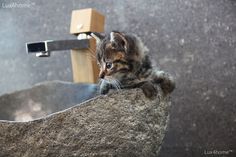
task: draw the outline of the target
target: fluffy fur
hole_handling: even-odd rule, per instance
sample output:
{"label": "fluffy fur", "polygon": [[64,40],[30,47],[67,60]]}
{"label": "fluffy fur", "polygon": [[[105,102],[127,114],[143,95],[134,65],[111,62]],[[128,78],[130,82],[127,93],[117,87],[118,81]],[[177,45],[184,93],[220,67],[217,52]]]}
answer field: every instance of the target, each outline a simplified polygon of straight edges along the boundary
{"label": "fluffy fur", "polygon": [[148,55],[145,52],[146,50],[143,44],[139,38],[133,35],[115,31],[112,31],[109,35],[103,36],[97,33],[93,33],[92,36],[96,38],[97,44],[97,61],[100,67],[100,72],[99,77],[101,78],[100,87],[100,91],[102,95],[108,93],[110,89],[135,88],[141,88],[146,96],[150,98],[156,97],[157,91],[154,84],[159,84],[165,94],[169,94],[173,91],[175,87],[175,83],[170,75],[162,71],[157,70],[157,68],[153,67]]}

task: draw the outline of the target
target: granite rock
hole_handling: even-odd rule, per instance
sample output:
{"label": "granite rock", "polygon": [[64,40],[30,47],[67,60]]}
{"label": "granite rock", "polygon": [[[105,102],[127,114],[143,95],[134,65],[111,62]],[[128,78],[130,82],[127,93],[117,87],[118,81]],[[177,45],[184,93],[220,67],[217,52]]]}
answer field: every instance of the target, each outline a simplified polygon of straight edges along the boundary
{"label": "granite rock", "polygon": [[169,97],[164,97],[160,89],[158,88],[159,93],[154,100],[147,99],[141,90],[137,89],[114,91],[105,96],[99,96],[65,110],[47,116],[42,118],[27,122],[0,121],[0,156],[16,157],[57,156],[81,156],[85,157],[98,156],[126,156],[133,157],[137,156],[144,157],[153,157],[158,155],[166,130],[169,117],[169,112],[170,104]]}

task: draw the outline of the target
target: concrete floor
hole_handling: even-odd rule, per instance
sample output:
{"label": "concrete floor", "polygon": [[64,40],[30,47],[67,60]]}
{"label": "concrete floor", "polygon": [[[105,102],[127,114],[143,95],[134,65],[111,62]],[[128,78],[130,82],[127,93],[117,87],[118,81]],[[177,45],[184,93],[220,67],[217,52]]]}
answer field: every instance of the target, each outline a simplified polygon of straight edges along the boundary
{"label": "concrete floor", "polygon": [[[70,18],[72,10],[92,7],[106,15],[106,32],[113,30],[117,30],[135,33],[141,37],[150,51],[150,54],[159,67],[175,76],[177,84],[177,88],[172,96],[173,104],[169,128],[160,156],[163,157],[206,156],[210,156],[211,151],[225,152],[224,156],[232,156],[236,154],[236,102],[235,104],[236,87],[236,0],[150,0],[149,1],[141,0],[132,1],[128,0],[101,0],[97,1],[93,0],[62,0],[58,1],[54,0],[49,1],[45,0],[25,0],[19,1],[9,0],[7,1],[1,0],[0,13],[0,45],[1,49],[0,54],[0,94],[29,87],[36,83],[48,80],[55,80],[72,81],[70,57],[69,51],[55,53],[49,58],[40,59],[31,55],[27,55],[25,51],[25,43],[31,41],[36,41],[50,39],[63,39],[76,38],[69,34]],[[7,5],[13,3],[27,3],[27,7],[22,8],[16,7],[7,8]]]}

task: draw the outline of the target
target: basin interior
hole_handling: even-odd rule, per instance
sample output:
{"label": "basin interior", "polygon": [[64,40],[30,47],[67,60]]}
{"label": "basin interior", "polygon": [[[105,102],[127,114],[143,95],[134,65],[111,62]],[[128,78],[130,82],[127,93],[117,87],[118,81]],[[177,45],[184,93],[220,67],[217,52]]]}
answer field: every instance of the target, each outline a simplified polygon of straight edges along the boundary
{"label": "basin interior", "polygon": [[96,96],[97,94],[97,85],[93,84],[75,83],[66,82],[58,81],[50,81],[52,82],[47,82],[36,85],[31,88],[18,91],[0,96],[0,108],[1,106],[0,115],[0,120],[19,121],[28,121],[40,118],[53,113],[60,111],[81,103]]}

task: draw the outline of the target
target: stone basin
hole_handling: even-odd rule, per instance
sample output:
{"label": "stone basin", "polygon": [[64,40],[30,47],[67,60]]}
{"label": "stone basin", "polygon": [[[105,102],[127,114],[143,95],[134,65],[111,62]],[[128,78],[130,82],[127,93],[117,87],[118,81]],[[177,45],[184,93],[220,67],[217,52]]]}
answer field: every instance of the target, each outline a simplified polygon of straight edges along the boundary
{"label": "stone basin", "polygon": [[116,91],[112,91],[107,95],[96,96],[98,86],[89,84],[77,84],[61,82],[49,82],[32,87],[32,88],[4,95],[0,97],[1,110],[0,131],[0,157],[62,157],[66,156],[91,157],[157,157],[161,148],[164,137],[166,132],[169,119],[170,103],[168,96],[164,96],[158,85],[157,87],[158,95],[152,100],[145,97],[141,89],[133,89]]}

